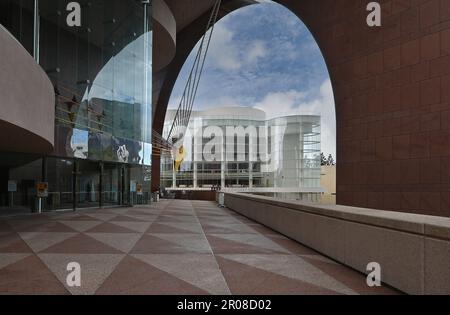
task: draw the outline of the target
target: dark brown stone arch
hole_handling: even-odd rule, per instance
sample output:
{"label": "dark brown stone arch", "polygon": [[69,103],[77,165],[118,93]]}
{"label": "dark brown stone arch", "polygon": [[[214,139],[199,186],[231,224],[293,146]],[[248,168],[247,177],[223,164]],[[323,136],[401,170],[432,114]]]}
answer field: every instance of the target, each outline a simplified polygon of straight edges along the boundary
{"label": "dark brown stone arch", "polygon": [[[368,0],[277,0],[300,18],[310,30],[321,49],[329,70],[336,101],[338,167],[337,182],[338,204],[446,216],[450,216],[450,0],[380,0],[383,16],[382,27],[371,28],[366,25]],[[161,92],[155,99],[156,109],[155,124],[162,118],[159,106],[168,101],[170,85],[167,80],[175,80],[178,73],[171,68],[161,82]],[[192,48],[198,39],[191,35],[199,28],[192,24],[186,30],[187,42],[192,38]],[[173,62],[183,64],[185,59],[179,60],[178,52]],[[238,6],[243,4],[234,2]]]}

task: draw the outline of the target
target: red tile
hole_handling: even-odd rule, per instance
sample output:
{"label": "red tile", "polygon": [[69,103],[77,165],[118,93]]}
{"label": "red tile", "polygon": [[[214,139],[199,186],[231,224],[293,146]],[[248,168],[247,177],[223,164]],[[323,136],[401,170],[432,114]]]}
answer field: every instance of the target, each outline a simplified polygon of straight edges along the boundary
{"label": "red tile", "polygon": [[429,131],[440,130],[441,126],[441,113],[439,112],[434,112],[436,113],[431,113],[422,115],[421,118],[421,131]]}
{"label": "red tile", "polygon": [[418,40],[413,40],[402,45],[401,54],[402,66],[418,64],[417,63],[421,61],[420,60],[421,53],[420,52],[420,41]]}
{"label": "red tile", "polygon": [[445,21],[450,20],[450,2],[447,0],[440,0],[440,17],[441,21]]}
{"label": "red tile", "polygon": [[411,67],[411,78],[412,82],[417,82],[425,80],[429,78],[430,74],[429,62],[428,61],[424,61]]}
{"label": "red tile", "polygon": [[421,183],[424,184],[439,184],[441,181],[441,162],[440,158],[432,158],[430,159],[425,159],[421,160]]}
{"label": "red tile", "polygon": [[450,102],[450,75],[449,75],[442,77],[441,81],[442,87],[441,85],[442,95],[442,101],[445,102]]}
{"label": "red tile", "polygon": [[425,28],[432,26],[436,24],[440,21],[440,2],[437,0],[432,0],[426,2],[420,6],[420,26],[422,29]]}
{"label": "red tile", "polygon": [[392,137],[385,137],[377,139],[376,140],[376,153],[377,159],[384,160],[388,160],[392,159],[393,150],[393,146]]}
{"label": "red tile", "polygon": [[410,212],[420,211],[421,207],[420,206],[420,193],[414,192],[403,192],[402,195],[402,210]]}
{"label": "red tile", "polygon": [[440,33],[441,45],[441,51],[442,55],[446,55],[450,54],[450,28],[448,28]]}
{"label": "red tile", "polygon": [[369,74],[381,74],[383,71],[383,54],[382,52],[379,52],[369,55],[368,60],[368,65],[367,70]]}
{"label": "red tile", "polygon": [[408,159],[410,156],[410,135],[404,135],[400,136],[397,136],[393,137],[393,158],[396,159]]}
{"label": "red tile", "polygon": [[387,71],[396,69],[400,67],[401,63],[401,46],[397,46],[395,47],[391,47],[384,50],[384,70]]}
{"label": "red tile", "polygon": [[450,157],[442,157],[441,160],[441,179],[442,183],[450,184]]}
{"label": "red tile", "polygon": [[422,192],[421,195],[421,208],[427,211],[428,214],[433,215],[438,215],[440,214],[441,206],[441,194],[438,192]]}
{"label": "red tile", "polygon": [[18,294],[22,295],[27,294],[41,295],[44,294],[59,295],[68,294],[68,292],[56,277],[43,263],[38,257],[33,255],[29,257],[8,266],[0,270],[0,292],[3,294]]}
{"label": "red tile", "polygon": [[441,79],[439,78],[434,78],[422,82],[421,85],[421,105],[438,104],[441,100]]}

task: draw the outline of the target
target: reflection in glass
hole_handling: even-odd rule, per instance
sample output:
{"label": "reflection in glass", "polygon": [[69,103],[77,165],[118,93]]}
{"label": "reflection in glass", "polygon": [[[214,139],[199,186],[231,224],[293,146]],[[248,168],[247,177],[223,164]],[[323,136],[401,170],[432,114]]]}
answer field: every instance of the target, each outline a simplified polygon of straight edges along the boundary
{"label": "reflection in glass", "polygon": [[105,164],[103,169],[102,188],[102,197],[104,205],[119,205],[119,183],[120,179],[119,174],[119,167],[114,164]]}
{"label": "reflection in glass", "polygon": [[[129,1],[125,4],[123,0],[83,0],[79,1],[83,9],[82,28],[71,28],[67,26],[64,18],[65,4],[58,0],[40,1],[41,31],[41,64],[48,74],[55,86],[56,100],[56,122],[58,126],[89,132],[89,144],[95,142],[92,147],[88,145],[94,152],[82,152],[86,143],[83,133],[83,147],[75,145],[73,154],[65,155],[84,159],[92,157],[108,161],[127,161],[124,155],[117,157],[117,148],[111,148],[112,152],[100,154],[100,141],[94,142],[95,134],[124,139],[135,144],[127,144],[127,150],[132,151],[142,147],[142,142],[151,143],[151,103],[152,43],[151,6],[140,1]],[[141,154],[140,158],[133,157],[125,163],[145,163]],[[108,146],[101,145],[108,151]]]}
{"label": "reflection in glass", "polygon": [[73,129],[73,134],[71,140],[71,146],[73,153],[72,157],[83,159],[87,159],[88,157],[89,146],[88,148],[89,141],[89,132],[83,130]]}
{"label": "reflection in glass", "polygon": [[98,164],[93,162],[87,161],[77,161],[77,166],[78,170],[76,180],[77,178],[76,189],[77,187],[76,197],[77,207],[80,208],[98,207],[100,202],[99,198],[100,184],[100,170]]}
{"label": "reflection in glass", "polygon": [[47,178],[49,185],[49,194],[46,203],[46,208],[49,210],[68,209],[72,209],[74,204],[73,193],[73,184],[74,162],[68,159],[48,158],[47,161]]}

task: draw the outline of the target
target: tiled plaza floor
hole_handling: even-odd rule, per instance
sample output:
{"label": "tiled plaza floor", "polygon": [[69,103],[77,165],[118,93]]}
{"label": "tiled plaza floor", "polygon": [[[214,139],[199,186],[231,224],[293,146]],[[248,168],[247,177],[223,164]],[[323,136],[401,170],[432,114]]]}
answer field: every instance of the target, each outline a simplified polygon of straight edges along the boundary
{"label": "tiled plaza floor", "polygon": [[[398,293],[388,288],[368,288],[364,276],[227,209],[219,209],[214,202],[172,200],[144,207],[107,209],[4,218],[0,220],[0,294],[230,294],[393,294]],[[71,288],[66,285],[67,264],[74,261],[81,265],[81,288]]]}

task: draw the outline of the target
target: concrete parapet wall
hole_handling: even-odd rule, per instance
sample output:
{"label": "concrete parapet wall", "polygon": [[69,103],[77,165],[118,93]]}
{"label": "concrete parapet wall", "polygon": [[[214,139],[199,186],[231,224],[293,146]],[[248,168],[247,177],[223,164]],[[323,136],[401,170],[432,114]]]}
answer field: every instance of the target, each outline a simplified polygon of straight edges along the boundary
{"label": "concrete parapet wall", "polygon": [[409,294],[450,294],[450,222],[449,218],[340,206],[315,205],[238,193],[225,193],[225,205],[229,208],[322,253],[337,261],[366,274],[369,262],[378,262],[382,268],[382,281],[387,284]]}

